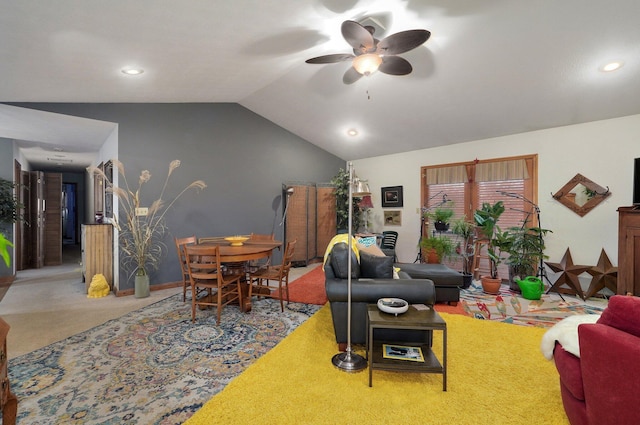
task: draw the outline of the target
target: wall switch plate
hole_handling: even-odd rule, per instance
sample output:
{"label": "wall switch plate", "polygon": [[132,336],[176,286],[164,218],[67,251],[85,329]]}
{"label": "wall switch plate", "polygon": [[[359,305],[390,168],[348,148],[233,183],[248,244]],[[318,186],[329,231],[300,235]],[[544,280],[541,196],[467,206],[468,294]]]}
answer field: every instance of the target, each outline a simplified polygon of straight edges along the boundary
{"label": "wall switch plate", "polygon": [[137,216],[147,216],[148,214],[148,208],[146,207],[135,208],[135,212]]}

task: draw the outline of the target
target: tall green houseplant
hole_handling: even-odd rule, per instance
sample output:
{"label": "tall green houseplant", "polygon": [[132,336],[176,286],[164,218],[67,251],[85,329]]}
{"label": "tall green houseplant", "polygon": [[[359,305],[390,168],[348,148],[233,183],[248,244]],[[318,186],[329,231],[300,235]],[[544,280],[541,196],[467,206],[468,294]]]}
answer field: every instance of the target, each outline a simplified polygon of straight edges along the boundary
{"label": "tall green houseplant", "polygon": [[505,262],[509,267],[509,275],[510,289],[520,292],[520,288],[515,281],[523,279],[528,276],[536,276],[536,268],[541,260],[548,258],[544,253],[545,246],[544,237],[551,230],[538,227],[523,227],[511,227],[507,229],[510,243],[506,250],[509,256]]}
{"label": "tall green houseplant", "polygon": [[[341,168],[336,175],[331,180],[331,184],[335,186],[337,225],[337,233],[346,233],[348,228],[348,218],[349,210],[348,205],[349,183],[349,171]],[[364,224],[362,213],[358,205],[357,198],[354,198],[352,205],[352,229],[356,231],[361,228]]]}
{"label": "tall green houseplant", "polygon": [[464,275],[471,275],[471,267],[474,255],[475,224],[469,221],[467,221],[465,217],[461,217],[453,221],[452,226],[452,231],[459,239],[457,242],[456,252],[463,259],[463,269],[462,271]]}
{"label": "tall green houseplant", "polygon": [[487,242],[487,248],[490,264],[490,276],[493,280],[498,278],[498,267],[503,260],[501,256],[502,250],[508,243],[506,236],[497,224],[500,217],[505,210],[504,203],[498,200],[495,204],[483,203],[481,208],[475,211],[474,216],[474,221],[482,236]]}

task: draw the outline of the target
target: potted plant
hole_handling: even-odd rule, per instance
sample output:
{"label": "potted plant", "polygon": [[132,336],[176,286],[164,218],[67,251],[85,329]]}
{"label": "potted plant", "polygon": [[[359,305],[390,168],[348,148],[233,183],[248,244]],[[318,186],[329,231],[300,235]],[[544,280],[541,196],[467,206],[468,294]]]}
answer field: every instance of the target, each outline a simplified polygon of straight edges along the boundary
{"label": "potted plant", "polygon": [[524,227],[512,227],[507,229],[510,239],[510,244],[506,247],[506,251],[509,255],[505,263],[509,266],[509,286],[511,290],[520,292],[520,288],[515,280],[521,280],[527,277],[536,275],[536,268],[541,260],[549,258],[544,253],[545,246],[544,237],[551,230],[538,227]]}
{"label": "potted plant", "polygon": [[463,288],[467,288],[470,286],[472,279],[471,267],[474,255],[475,224],[469,221],[468,222],[464,216],[452,222],[452,231],[458,238],[455,251],[462,259],[463,268],[462,272],[463,276]]}
{"label": "potted plant", "polygon": [[0,255],[2,258],[6,266],[9,267],[11,266],[9,250],[8,248],[13,246],[12,242],[5,238],[5,237],[1,232],[0,235]]}
{"label": "potted plant", "polygon": [[11,229],[11,225],[21,219],[19,211],[21,207],[16,198],[14,192],[16,185],[13,181],[0,178],[0,256],[4,259],[4,263],[9,269],[10,265],[10,255],[9,248],[14,246],[8,237],[7,239],[7,234]]}
{"label": "potted plant", "polygon": [[167,231],[165,220],[166,213],[183,194],[190,189],[204,189],[207,185],[201,180],[194,181],[186,187],[170,200],[164,199],[170,176],[174,170],[180,166],[180,160],[175,160],[170,163],[168,173],[158,198],[149,205],[146,215],[140,214],[141,207],[145,205],[141,199],[143,186],[150,180],[152,174],[147,170],[142,171],[138,179],[138,184],[136,190],[131,189],[127,181],[123,164],[119,161],[114,159],[113,164],[117,168],[123,182],[122,187],[114,186],[102,170],[96,167],[89,167],[88,171],[99,175],[104,179],[108,192],[113,193],[119,199],[119,216],[113,218],[113,222],[119,233],[118,237],[121,251],[124,255],[122,263],[123,267],[131,272],[135,277],[134,295],[138,298],[149,296],[149,272],[157,269],[166,249],[163,239]]}
{"label": "potted plant", "polygon": [[474,211],[474,221],[482,239],[486,240],[487,244],[487,249],[490,265],[490,276],[481,276],[481,283],[485,292],[494,294],[499,292],[501,281],[498,275],[498,267],[503,260],[502,256],[502,252],[510,243],[509,234],[506,232],[502,232],[497,223],[505,208],[502,201],[498,201],[493,205],[487,202],[483,203],[481,208]]}
{"label": "potted plant", "polygon": [[[349,172],[344,169],[340,169],[336,175],[331,179],[331,183],[335,188],[337,224],[337,233],[347,233],[348,226],[349,204],[348,195],[349,197]],[[355,231],[363,226],[364,221],[360,210],[359,203],[354,200],[352,204],[352,229]]]}
{"label": "potted plant", "polygon": [[451,257],[455,252],[455,244],[449,237],[440,235],[436,236],[430,236],[421,238],[420,246],[424,249],[427,255],[425,257],[428,263],[441,263],[443,259]]}
{"label": "potted plant", "polygon": [[450,225],[450,221],[454,214],[454,212],[449,203],[446,203],[450,206],[441,206],[436,208],[432,211],[426,213],[428,218],[433,221],[434,227],[437,231],[442,232],[447,231]]}

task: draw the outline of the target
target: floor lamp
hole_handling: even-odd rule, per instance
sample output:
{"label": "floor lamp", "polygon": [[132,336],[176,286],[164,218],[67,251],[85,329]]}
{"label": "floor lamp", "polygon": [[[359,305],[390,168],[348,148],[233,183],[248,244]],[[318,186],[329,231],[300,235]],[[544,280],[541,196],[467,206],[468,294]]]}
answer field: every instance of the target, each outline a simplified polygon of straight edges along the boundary
{"label": "floor lamp", "polygon": [[367,368],[367,361],[361,356],[352,351],[351,340],[351,306],[352,264],[351,260],[352,250],[353,227],[352,223],[353,205],[353,196],[362,196],[371,195],[368,185],[354,176],[353,164],[349,161],[348,166],[349,179],[348,186],[348,262],[347,272],[348,271],[347,283],[348,285],[347,314],[347,345],[346,350],[333,356],[332,361],[333,365],[342,370],[348,372],[357,372]]}

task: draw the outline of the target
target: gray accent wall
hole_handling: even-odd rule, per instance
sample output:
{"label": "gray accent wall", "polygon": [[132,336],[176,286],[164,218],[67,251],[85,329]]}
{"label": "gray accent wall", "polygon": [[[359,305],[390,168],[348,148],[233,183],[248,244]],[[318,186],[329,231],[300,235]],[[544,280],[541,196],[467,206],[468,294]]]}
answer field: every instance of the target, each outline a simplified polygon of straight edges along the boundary
{"label": "gray accent wall", "polygon": [[[113,122],[119,124],[118,145],[119,159],[124,165],[129,186],[135,190],[140,172],[145,169],[151,171],[151,180],[142,187],[141,198],[147,207],[157,198],[167,175],[169,163],[178,158],[182,165],[171,174],[166,199],[170,199],[194,180],[204,180],[208,187],[200,193],[191,191],[183,195],[167,215],[167,224],[171,234],[166,238],[167,255],[159,270],[151,276],[152,285],[181,280],[173,240],[173,236],[210,236],[255,233],[270,233],[275,221],[276,238],[283,240],[283,228],[279,225],[282,215],[282,202],[275,211],[273,205],[282,198],[282,182],[297,181],[327,183],[346,162],[237,104],[82,104],[12,103],[17,106]],[[120,289],[133,288],[133,278],[120,270]],[[278,252],[273,261],[281,259]]]}

